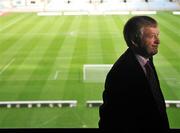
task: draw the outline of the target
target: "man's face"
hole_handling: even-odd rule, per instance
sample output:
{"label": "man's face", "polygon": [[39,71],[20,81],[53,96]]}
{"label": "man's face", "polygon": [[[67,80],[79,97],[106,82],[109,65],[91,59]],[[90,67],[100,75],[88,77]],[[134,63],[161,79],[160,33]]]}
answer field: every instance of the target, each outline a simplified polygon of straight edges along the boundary
{"label": "man's face", "polygon": [[141,48],[141,53],[144,55],[141,55],[145,57],[148,58],[158,53],[158,47],[160,43],[159,36],[159,29],[156,27],[145,27],[141,29],[141,42],[139,46],[140,50]]}

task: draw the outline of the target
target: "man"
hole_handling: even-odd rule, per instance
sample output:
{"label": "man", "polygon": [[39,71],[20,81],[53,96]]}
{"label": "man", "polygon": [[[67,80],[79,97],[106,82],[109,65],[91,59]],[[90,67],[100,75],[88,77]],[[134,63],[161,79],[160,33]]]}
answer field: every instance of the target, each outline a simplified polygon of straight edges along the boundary
{"label": "man", "polygon": [[103,94],[103,103],[100,107],[100,113],[99,128],[104,130],[109,129],[115,129],[125,131],[136,131],[140,132],[151,131],[160,131],[164,133],[169,131],[169,125],[167,116],[166,112],[165,101],[161,91],[159,82],[155,68],[153,64],[152,56],[158,53],[159,39],[159,31],[157,22],[152,18],[148,16],[134,16],[128,20],[124,27],[124,31],[123,32],[125,41],[126,41],[128,48],[122,56],[118,59],[109,72],[106,78],[105,87]]}

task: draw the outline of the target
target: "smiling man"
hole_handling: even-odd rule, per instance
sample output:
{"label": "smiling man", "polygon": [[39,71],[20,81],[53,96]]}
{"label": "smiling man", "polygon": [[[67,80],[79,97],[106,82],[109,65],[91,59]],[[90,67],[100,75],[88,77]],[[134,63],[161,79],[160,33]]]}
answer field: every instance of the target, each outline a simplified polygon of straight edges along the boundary
{"label": "smiling man", "polygon": [[154,132],[159,131],[164,133],[169,132],[169,124],[167,115],[166,111],[165,102],[160,86],[158,78],[153,62],[153,56],[158,53],[158,47],[160,43],[159,36],[159,30],[157,21],[151,17],[147,16],[134,16],[128,20],[124,27],[123,35],[128,48],[120,58],[116,61],[106,77],[105,88],[103,94],[103,103],[100,107],[100,113],[99,128],[103,130],[116,129],[120,131],[145,132],[149,131]]}

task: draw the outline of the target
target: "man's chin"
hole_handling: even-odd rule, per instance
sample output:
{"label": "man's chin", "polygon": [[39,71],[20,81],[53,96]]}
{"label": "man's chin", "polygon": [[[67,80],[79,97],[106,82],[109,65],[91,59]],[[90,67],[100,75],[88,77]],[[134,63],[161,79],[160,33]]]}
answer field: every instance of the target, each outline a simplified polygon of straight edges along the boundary
{"label": "man's chin", "polygon": [[157,50],[153,52],[153,55],[156,55],[158,52],[158,50]]}

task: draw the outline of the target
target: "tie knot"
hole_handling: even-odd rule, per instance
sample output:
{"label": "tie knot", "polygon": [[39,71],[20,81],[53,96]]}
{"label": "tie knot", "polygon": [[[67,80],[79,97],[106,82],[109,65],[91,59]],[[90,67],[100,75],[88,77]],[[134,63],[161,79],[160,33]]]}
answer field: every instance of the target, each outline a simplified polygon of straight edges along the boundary
{"label": "tie knot", "polygon": [[144,66],[147,67],[151,66],[150,65],[150,61],[148,60]]}
{"label": "tie knot", "polygon": [[150,66],[150,61],[148,60],[144,66],[146,70],[146,74],[149,78],[150,77],[153,71],[151,65]]}

